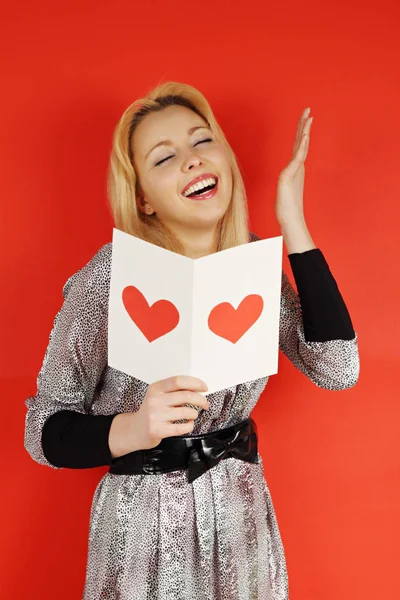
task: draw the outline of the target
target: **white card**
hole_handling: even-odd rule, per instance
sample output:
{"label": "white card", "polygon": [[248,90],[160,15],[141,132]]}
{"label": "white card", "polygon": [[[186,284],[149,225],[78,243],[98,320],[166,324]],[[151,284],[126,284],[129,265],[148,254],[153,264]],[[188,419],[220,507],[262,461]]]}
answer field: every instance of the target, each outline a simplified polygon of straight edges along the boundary
{"label": "white card", "polygon": [[208,387],[207,394],[273,374],[278,373],[279,329],[283,237],[279,236],[242,245],[197,259],[192,259],[161,248],[114,228],[113,237],[108,333],[108,365],[149,384],[168,377],[178,375],[191,375],[204,380]]}

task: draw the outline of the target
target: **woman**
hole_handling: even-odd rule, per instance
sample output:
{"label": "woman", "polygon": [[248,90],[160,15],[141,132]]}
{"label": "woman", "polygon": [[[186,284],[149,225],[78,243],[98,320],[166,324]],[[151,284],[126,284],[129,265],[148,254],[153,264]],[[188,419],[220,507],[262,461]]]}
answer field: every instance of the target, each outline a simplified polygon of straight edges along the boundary
{"label": "woman", "polygon": [[[56,318],[38,380],[37,395],[27,399],[25,447],[35,461],[54,468],[85,468],[107,465],[111,467],[98,484],[92,503],[84,600],[114,599],[125,600],[287,600],[288,580],[283,547],[260,455],[254,463],[230,455],[205,467],[201,475],[188,482],[185,459],[177,443],[204,443],[221,430],[237,431],[245,423],[255,440],[256,433],[249,416],[268,381],[268,377],[205,396],[207,382],[183,374],[149,385],[107,366],[107,318],[112,244],[106,244],[64,285],[64,303]],[[109,174],[109,196],[116,228],[193,259],[257,239],[248,230],[245,190],[236,159],[204,96],[191,86],[173,82],[162,84],[127,109],[115,128]],[[279,346],[295,366],[320,388],[342,390],[356,385],[359,369],[357,338],[345,305],[321,251],[314,244],[307,229],[303,212],[304,162],[306,158],[311,121],[306,110],[300,118],[292,159],[279,178],[275,209],[298,289],[298,296],[283,272]],[[146,473],[143,466],[158,445],[158,468]]]}

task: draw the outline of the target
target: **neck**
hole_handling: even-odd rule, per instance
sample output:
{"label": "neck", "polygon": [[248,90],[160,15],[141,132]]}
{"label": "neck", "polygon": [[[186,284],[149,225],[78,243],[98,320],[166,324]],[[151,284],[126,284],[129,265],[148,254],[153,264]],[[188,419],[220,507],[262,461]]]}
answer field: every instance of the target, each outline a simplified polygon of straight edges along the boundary
{"label": "neck", "polygon": [[214,228],[213,230],[189,231],[179,233],[179,240],[183,245],[185,256],[195,259],[203,257],[216,252],[218,247],[219,228]]}

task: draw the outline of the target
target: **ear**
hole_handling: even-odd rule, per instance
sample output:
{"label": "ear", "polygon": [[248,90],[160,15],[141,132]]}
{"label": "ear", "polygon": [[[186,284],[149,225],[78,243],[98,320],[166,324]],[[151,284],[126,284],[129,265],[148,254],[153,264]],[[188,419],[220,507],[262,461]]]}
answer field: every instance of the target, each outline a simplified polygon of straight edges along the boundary
{"label": "ear", "polygon": [[154,210],[146,200],[140,191],[137,191],[136,196],[136,202],[139,210],[144,214],[148,216],[152,215],[155,211]]}

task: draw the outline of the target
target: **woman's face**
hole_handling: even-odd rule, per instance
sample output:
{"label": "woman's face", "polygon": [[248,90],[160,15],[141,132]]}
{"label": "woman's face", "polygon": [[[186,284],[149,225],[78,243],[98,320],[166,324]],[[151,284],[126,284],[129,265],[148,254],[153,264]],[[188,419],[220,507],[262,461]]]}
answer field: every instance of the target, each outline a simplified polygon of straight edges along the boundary
{"label": "woman's face", "polygon": [[[139,183],[138,207],[147,215],[156,213],[159,219],[177,234],[204,230],[213,231],[225,214],[231,200],[233,182],[231,169],[224,147],[215,137],[202,118],[188,108],[178,105],[174,105],[158,111],[148,114],[138,126],[132,137],[133,164]],[[193,193],[192,181],[204,179],[206,186],[217,184],[211,191],[209,186],[203,195],[185,195],[185,190]]]}

